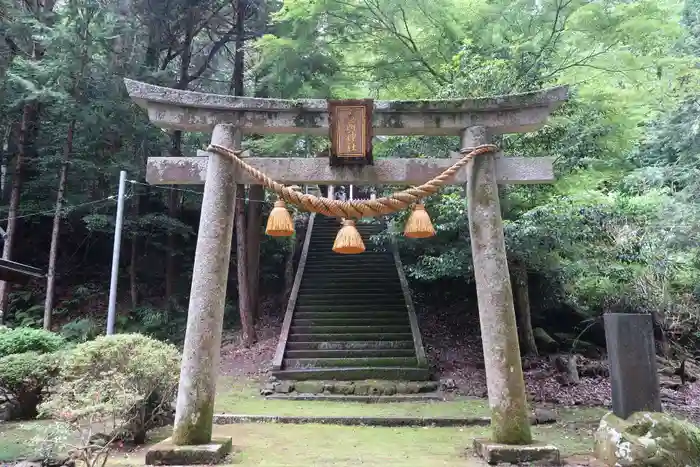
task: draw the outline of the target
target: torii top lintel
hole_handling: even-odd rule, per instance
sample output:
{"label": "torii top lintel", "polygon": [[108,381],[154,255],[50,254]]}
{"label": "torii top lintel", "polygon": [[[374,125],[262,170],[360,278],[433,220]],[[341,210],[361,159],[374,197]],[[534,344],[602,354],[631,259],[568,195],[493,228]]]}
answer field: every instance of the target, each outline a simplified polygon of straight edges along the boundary
{"label": "torii top lintel", "polygon": [[[216,124],[232,124],[238,126],[246,133],[269,134],[299,134],[328,135],[328,101],[321,99],[269,99],[231,96],[178,90],[126,79],[125,84],[130,97],[139,105],[148,111],[150,120],[159,127],[175,130],[211,132]],[[568,98],[568,87],[557,87],[540,91],[502,96],[471,99],[395,101],[374,101],[373,120],[373,131],[375,135],[428,135],[441,136],[458,135],[465,127],[480,126],[488,128],[492,134],[514,133],[532,131],[542,126],[551,112]]]}

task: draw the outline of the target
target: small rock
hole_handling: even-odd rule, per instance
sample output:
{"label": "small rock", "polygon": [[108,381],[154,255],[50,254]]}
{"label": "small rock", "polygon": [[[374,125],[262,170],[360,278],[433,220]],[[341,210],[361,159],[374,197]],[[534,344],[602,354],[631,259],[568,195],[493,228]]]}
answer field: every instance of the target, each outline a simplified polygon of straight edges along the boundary
{"label": "small rock", "polygon": [[525,371],[533,369],[537,367],[537,360],[533,358],[527,358],[527,357],[522,359],[522,369]]}
{"label": "small rock", "polygon": [[272,395],[275,391],[275,385],[272,383],[267,383],[261,388],[260,393],[263,396],[267,396]]}
{"label": "small rock", "polygon": [[294,385],[292,382],[288,381],[282,381],[278,383],[277,383],[274,388],[275,392],[280,393],[289,393],[293,391],[294,389]]}
{"label": "small rock", "polygon": [[577,384],[577,382],[571,378],[570,377],[569,375],[563,374],[559,374],[555,376],[556,381],[562,386],[573,386]]}
{"label": "small rock", "polygon": [[417,394],[420,392],[421,388],[420,384],[416,382],[407,382],[406,385],[407,394]]}
{"label": "small rock", "polygon": [[682,385],[680,381],[666,376],[660,376],[659,381],[660,387],[675,391],[681,389]]}
{"label": "small rock", "polygon": [[270,382],[274,382],[278,381],[278,378],[275,376],[270,376],[269,379]]}
{"label": "small rock", "polygon": [[533,417],[535,424],[546,424],[555,423],[557,420],[557,416],[554,411],[542,408],[536,408],[533,412]]}
{"label": "small rock", "polygon": [[449,392],[454,391],[458,389],[457,385],[453,379],[444,379],[440,381],[440,387],[442,391],[447,391]]}
{"label": "small rock", "polygon": [[541,370],[536,370],[529,373],[529,376],[533,378],[534,379],[546,379],[551,377],[552,373],[553,372],[543,369],[539,369]]}
{"label": "small rock", "polygon": [[13,411],[13,407],[11,403],[8,403],[0,405],[0,422],[4,422],[9,421],[12,419]]}
{"label": "small rock", "polygon": [[317,381],[300,381],[295,384],[295,388],[297,393],[304,394],[318,394],[323,392],[324,388],[324,383]]}
{"label": "small rock", "polygon": [[439,387],[439,383],[435,381],[430,381],[422,383],[421,382],[419,392],[422,393],[427,393],[436,391]]}
{"label": "small rock", "polygon": [[72,467],[76,464],[74,460],[66,457],[67,458],[53,458],[47,459],[42,462],[43,467]]}
{"label": "small rock", "polygon": [[107,445],[111,441],[113,437],[106,433],[95,433],[89,438],[89,443],[93,445],[103,447]]}
{"label": "small rock", "polygon": [[579,373],[581,376],[592,377],[609,377],[609,369],[606,363],[602,361],[592,361],[583,365],[579,369]]}
{"label": "small rock", "polygon": [[345,395],[350,395],[354,394],[355,390],[355,386],[353,382],[339,382],[335,384],[334,392],[338,394]]}
{"label": "small rock", "polygon": [[20,461],[13,466],[16,467],[42,467],[42,463],[41,462],[27,461]]}
{"label": "small rock", "polygon": [[366,383],[356,383],[355,385],[355,389],[354,394],[360,396],[365,396],[369,395],[370,387],[370,385]]}
{"label": "small rock", "polygon": [[649,412],[637,412],[624,421],[611,413],[606,414],[602,419],[594,437],[596,457],[606,465],[618,467],[683,467],[700,465],[700,429],[690,423],[676,419],[668,414]]}

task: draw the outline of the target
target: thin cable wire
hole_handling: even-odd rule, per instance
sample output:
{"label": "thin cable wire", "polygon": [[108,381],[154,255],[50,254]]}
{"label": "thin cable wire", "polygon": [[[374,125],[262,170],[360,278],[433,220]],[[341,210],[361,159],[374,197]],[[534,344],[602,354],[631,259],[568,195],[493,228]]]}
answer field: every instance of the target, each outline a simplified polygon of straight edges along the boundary
{"label": "thin cable wire", "polygon": [[[84,203],[76,205],[64,206],[62,208],[62,213],[69,209],[75,209],[111,200],[115,200],[117,197],[117,195],[112,195],[112,196],[98,200]],[[55,214],[55,207],[54,209],[43,211],[12,217],[5,218],[0,220],[0,222],[5,222],[14,219],[16,220],[40,215]],[[126,195],[125,198],[129,198]]]}
{"label": "thin cable wire", "polygon": [[[127,180],[127,182],[137,185],[146,186],[163,190],[170,190],[177,191],[194,194],[202,196],[203,192],[185,189],[177,188],[169,186],[155,185],[150,184],[136,181],[137,180]],[[257,202],[257,203],[273,205],[275,200],[251,200],[246,197],[237,197],[234,199],[241,199],[245,201],[252,202]]]}

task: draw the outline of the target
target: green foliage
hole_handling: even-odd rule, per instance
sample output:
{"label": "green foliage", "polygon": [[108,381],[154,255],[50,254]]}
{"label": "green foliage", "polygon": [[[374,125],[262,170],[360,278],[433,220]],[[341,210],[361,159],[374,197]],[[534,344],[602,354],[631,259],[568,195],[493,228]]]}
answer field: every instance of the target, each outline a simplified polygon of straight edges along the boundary
{"label": "green foliage", "polygon": [[67,340],[80,343],[95,339],[101,332],[101,328],[92,318],[81,318],[67,323],[61,327],[60,334],[63,337]]}
{"label": "green foliage", "polygon": [[36,417],[38,406],[41,402],[45,389],[56,375],[59,367],[59,354],[41,354],[37,352],[23,352],[0,357],[0,402],[10,401],[13,417],[21,419],[30,419]]}
{"label": "green foliage", "polygon": [[87,421],[111,424],[112,431],[109,435],[118,433],[122,439],[143,443],[148,430],[162,423],[162,417],[168,414],[176,393],[180,356],[178,350],[173,346],[139,334],[116,334],[80,344],[66,354],[61,366],[60,378],[50,397],[41,407],[41,412],[69,422]]}
{"label": "green foliage", "polygon": [[21,327],[7,330],[0,334],[0,357],[28,352],[49,353],[58,351],[66,347],[66,341],[59,335],[42,329],[28,328]]}
{"label": "green foliage", "polygon": [[[700,220],[698,74],[699,37],[698,0],[378,0],[250,1],[245,20],[245,94],[284,98],[371,97],[379,99],[452,98],[512,93],[569,84],[572,96],[539,131],[498,137],[496,141],[508,155],[555,157],[558,182],[551,186],[512,186],[500,187],[508,259],[525,265],[530,273],[550,284],[546,301],[595,317],[605,310],[622,308],[657,312],[667,332],[680,334],[700,323],[698,224]],[[0,128],[8,162],[16,160],[22,106],[32,98],[41,104],[36,131],[23,171],[20,212],[22,231],[45,234],[45,215],[21,217],[34,212],[52,213],[69,122],[76,120],[66,192],[67,206],[97,203],[65,209],[61,215],[66,234],[61,239],[57,317],[78,317],[60,331],[69,341],[86,341],[94,336],[108,277],[105,273],[114,226],[114,199],[97,202],[115,194],[118,170],[126,169],[131,179],[143,181],[145,159],[171,149],[171,137],[153,126],[124,93],[123,76],[171,86],[187,76],[186,88],[206,92],[229,93],[233,65],[227,47],[212,50],[219,36],[238,33],[229,29],[234,13],[229,2],[218,0],[138,2],[126,6],[89,0],[59,2],[52,12],[39,12],[0,0],[0,35],[12,40],[0,42]],[[133,304],[118,319],[118,328],[178,342],[184,329],[185,303],[201,204],[198,188],[176,192],[130,184],[122,263],[133,248]],[[399,235],[407,213],[396,214],[382,238],[397,237],[410,278],[428,284],[474,280],[464,192],[458,187],[444,190],[426,202],[439,236],[415,242]],[[375,139],[375,157],[445,157],[460,146],[457,137],[380,137]],[[250,135],[242,144],[257,155],[312,157],[327,146],[327,138],[304,135]],[[262,284],[278,291],[287,251],[286,242],[264,237],[261,247]],[[13,325],[40,326],[43,294],[34,290],[13,294],[8,319]],[[177,260],[176,296],[162,300],[165,257]],[[180,150],[189,154],[207,145],[209,135],[184,133]],[[227,307],[227,324],[237,325],[236,306]],[[35,46],[43,51],[41,58],[31,56]],[[15,179],[12,166],[8,167],[8,183]],[[46,264],[43,255],[33,263]]]}

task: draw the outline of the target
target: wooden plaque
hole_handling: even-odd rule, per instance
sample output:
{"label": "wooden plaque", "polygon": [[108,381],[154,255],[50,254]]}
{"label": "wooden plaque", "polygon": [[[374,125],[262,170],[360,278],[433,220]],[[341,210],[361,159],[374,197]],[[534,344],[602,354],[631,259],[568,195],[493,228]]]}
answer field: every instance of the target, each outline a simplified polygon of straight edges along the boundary
{"label": "wooden plaque", "polygon": [[372,122],[373,100],[369,99],[362,100],[328,100],[330,137],[331,141],[330,158],[331,165],[355,164],[372,164]]}

